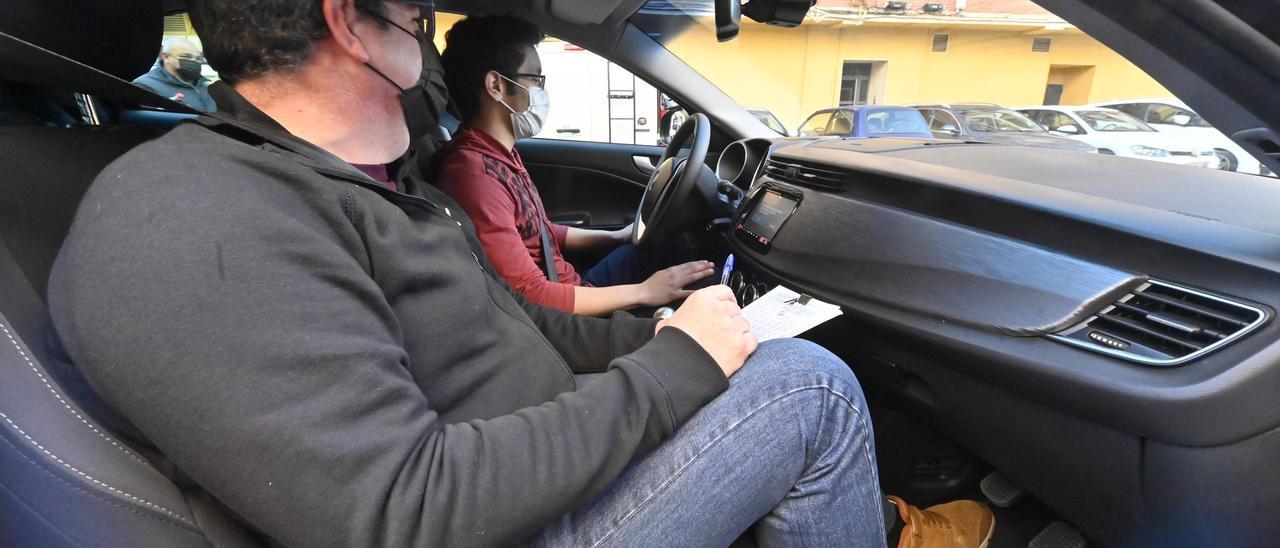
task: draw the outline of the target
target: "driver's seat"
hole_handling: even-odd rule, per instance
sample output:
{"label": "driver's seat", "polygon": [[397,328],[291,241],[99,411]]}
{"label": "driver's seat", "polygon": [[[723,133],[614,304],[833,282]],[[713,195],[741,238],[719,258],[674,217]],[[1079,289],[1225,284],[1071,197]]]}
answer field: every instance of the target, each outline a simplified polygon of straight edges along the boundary
{"label": "driver's seat", "polygon": [[[85,189],[103,167],[131,147],[159,133],[149,129],[66,124],[81,117],[64,111],[58,122],[25,106],[83,91],[114,102],[138,98],[139,88],[35,46],[40,46],[127,78],[147,70],[162,39],[160,1],[82,3],[71,0],[8,0],[0,24],[0,87],[7,115],[0,130],[0,308],[0,544],[7,546],[256,546],[265,544],[205,492],[172,479],[179,476],[161,457],[129,444],[79,404],[93,399],[71,371],[50,371],[44,342],[50,331],[43,297],[45,278]],[[144,94],[142,104],[165,104],[165,99]]]}

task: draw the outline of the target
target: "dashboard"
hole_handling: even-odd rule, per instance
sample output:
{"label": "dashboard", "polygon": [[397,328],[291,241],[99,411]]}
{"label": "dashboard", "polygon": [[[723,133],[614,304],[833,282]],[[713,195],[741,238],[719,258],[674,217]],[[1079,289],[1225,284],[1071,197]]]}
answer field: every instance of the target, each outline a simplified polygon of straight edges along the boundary
{"label": "dashboard", "polygon": [[[824,333],[864,381],[884,384],[976,453],[1100,538],[1120,546],[1158,537],[1131,524],[1157,524],[1186,505],[1176,496],[1200,484],[1237,486],[1247,503],[1215,502],[1267,521],[1258,511],[1280,512],[1280,500],[1248,478],[1268,471],[1229,469],[1224,461],[1262,447],[1280,458],[1280,409],[1274,397],[1280,385],[1280,331],[1273,320],[1280,295],[1280,184],[1273,179],[1093,154],[1006,146],[909,139],[738,140],[721,153],[716,175],[741,189],[728,240],[740,267],[730,284],[744,304],[777,283],[842,306],[846,316]],[[1078,503],[1083,500],[1108,500],[1107,509]]]}

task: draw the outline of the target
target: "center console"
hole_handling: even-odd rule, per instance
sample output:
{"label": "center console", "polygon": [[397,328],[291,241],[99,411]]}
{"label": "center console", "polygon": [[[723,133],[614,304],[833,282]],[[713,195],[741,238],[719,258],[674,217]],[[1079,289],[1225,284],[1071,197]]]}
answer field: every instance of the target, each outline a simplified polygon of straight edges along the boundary
{"label": "center console", "polygon": [[791,215],[797,210],[803,197],[801,193],[772,185],[765,184],[755,190],[741,210],[734,222],[734,236],[742,243],[757,253],[767,254],[773,241]]}

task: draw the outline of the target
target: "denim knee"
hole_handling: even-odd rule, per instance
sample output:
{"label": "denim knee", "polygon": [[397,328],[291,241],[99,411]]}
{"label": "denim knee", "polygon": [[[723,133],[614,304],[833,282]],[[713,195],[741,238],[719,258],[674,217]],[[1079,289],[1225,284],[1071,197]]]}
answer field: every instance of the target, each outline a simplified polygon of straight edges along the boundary
{"label": "denim knee", "polygon": [[740,371],[731,379],[731,383],[763,383],[769,385],[781,382],[794,386],[822,384],[842,392],[848,392],[847,396],[863,400],[862,390],[851,369],[845,362],[821,346],[806,340],[789,338],[762,342]]}
{"label": "denim knee", "polygon": [[764,341],[747,361],[761,362],[766,368],[775,369],[777,373],[804,371],[839,379],[853,380],[852,372],[845,362],[825,348],[810,341],[802,339],[788,338]]}

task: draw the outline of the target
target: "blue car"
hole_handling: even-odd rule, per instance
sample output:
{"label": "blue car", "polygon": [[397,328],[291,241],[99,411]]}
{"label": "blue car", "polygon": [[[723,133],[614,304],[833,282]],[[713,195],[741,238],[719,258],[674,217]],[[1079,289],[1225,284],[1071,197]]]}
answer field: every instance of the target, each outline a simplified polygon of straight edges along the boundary
{"label": "blue car", "polygon": [[874,105],[841,107],[817,111],[800,125],[796,135],[800,137],[835,136],[847,138],[891,137],[905,137],[932,138],[933,136],[923,116],[914,108]]}

